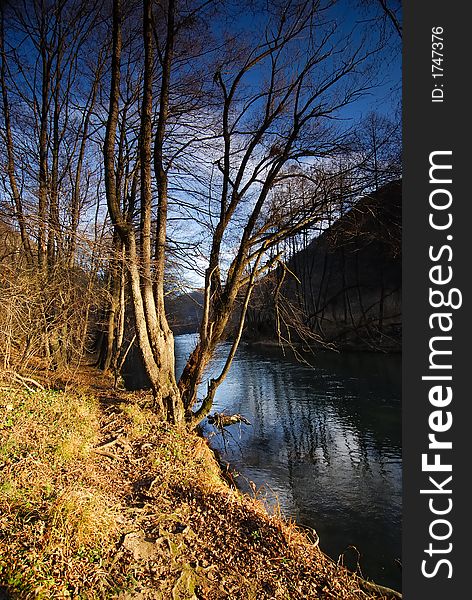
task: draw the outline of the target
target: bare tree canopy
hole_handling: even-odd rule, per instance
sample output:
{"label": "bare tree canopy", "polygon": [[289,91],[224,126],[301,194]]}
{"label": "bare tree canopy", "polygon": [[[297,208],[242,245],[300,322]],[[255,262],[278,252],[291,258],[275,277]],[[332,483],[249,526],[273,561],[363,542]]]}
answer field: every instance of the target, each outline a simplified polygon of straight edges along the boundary
{"label": "bare tree canopy", "polygon": [[[399,175],[399,128],[394,114],[398,61],[397,33],[401,33],[399,11],[384,2],[281,0],[248,3],[186,0],[161,3],[154,0],[95,2],[84,0],[25,0],[2,5],[0,39],[1,132],[4,143],[0,159],[6,176],[1,207],[5,222],[18,233],[27,266],[37,271],[45,293],[59,272],[75,270],[88,281],[88,295],[98,288],[104,294],[98,305],[86,301],[83,349],[89,335],[101,340],[100,366],[117,370],[135,336],[154,395],[156,411],[165,419],[194,426],[211,411],[215,392],[227,374],[239,344],[253,289],[264,276],[281,265],[290,241],[310,234],[328,223],[348,194],[351,200]],[[203,307],[198,342],[177,382],[174,368],[174,342],[165,307],[165,295],[175,287],[185,286],[184,277],[203,289]],[[69,332],[58,333],[52,326],[64,314],[66,298],[49,302],[44,295],[44,323],[37,328],[46,352],[58,354]],[[232,345],[220,374],[210,381],[202,399],[197,396],[207,366],[231,325]]]}

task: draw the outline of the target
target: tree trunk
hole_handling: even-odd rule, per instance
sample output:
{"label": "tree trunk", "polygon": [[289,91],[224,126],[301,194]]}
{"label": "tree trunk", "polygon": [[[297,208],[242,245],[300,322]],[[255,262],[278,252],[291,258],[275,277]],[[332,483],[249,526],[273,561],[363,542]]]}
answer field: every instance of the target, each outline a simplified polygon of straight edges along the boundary
{"label": "tree trunk", "polygon": [[172,331],[157,327],[153,332],[153,345],[151,345],[151,337],[148,330],[149,316],[146,312],[142,293],[135,237],[130,235],[127,247],[131,287],[138,343],[146,373],[151,383],[156,409],[165,419],[175,423],[182,423],[184,419],[184,412],[179,391],[176,384],[174,366],[174,345]]}
{"label": "tree trunk", "polygon": [[[113,45],[110,101],[104,148],[105,166],[105,179],[108,205],[113,224],[125,244],[138,344],[146,373],[150,381],[155,401],[155,409],[164,419],[181,424],[184,420],[184,410],[174,373],[174,345],[172,332],[168,326],[163,309],[157,312],[152,283],[151,260],[151,214],[152,194],[150,174],[151,163],[152,89],[152,55],[151,0],[144,0],[143,33],[145,52],[145,78],[141,118],[140,152],[141,174],[141,197],[140,252],[138,253],[135,231],[131,223],[123,215],[116,183],[114,162],[116,133],[119,113],[118,109],[119,95],[121,49],[121,0],[113,0]],[[163,279],[162,290],[157,296],[163,298]],[[164,261],[158,268],[164,269]]]}
{"label": "tree trunk", "polygon": [[121,278],[118,272],[117,259],[115,255],[117,252],[118,240],[115,241],[113,251],[114,255],[112,258],[110,265],[110,285],[111,289],[108,314],[107,319],[106,344],[104,357],[103,358],[102,367],[105,372],[109,370],[116,354],[115,334],[117,319],[117,315],[120,296],[120,286]]}

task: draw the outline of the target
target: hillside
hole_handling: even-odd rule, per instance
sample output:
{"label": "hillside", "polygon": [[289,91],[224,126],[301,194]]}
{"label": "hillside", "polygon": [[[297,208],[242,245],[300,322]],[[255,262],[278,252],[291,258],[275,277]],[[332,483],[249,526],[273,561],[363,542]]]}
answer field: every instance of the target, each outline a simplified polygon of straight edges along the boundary
{"label": "hillside", "polygon": [[175,335],[191,333],[198,331],[202,315],[203,295],[202,291],[197,290],[189,293],[171,296],[167,296],[165,305],[169,323]]}
{"label": "hillside", "polygon": [[281,268],[264,282],[253,303],[248,319],[246,338],[252,340],[276,337],[276,311],[274,297],[278,295],[281,335],[297,339],[296,329],[305,329],[304,339],[334,344],[339,348],[391,351],[399,350],[401,345],[401,182],[396,180],[376,192],[359,200],[357,204],[305,248],[290,258],[284,281],[279,294],[275,293],[282,274]]}

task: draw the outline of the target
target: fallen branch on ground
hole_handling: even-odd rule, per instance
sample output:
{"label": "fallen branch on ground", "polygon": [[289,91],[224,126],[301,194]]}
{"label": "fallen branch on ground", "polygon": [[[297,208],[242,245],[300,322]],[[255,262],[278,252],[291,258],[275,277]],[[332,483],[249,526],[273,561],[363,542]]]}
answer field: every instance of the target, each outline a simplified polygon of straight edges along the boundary
{"label": "fallen branch on ground", "polygon": [[44,391],[45,387],[33,378],[29,377],[24,377],[13,371],[5,371],[4,375],[12,381],[21,385],[29,391],[34,392],[40,390]]}

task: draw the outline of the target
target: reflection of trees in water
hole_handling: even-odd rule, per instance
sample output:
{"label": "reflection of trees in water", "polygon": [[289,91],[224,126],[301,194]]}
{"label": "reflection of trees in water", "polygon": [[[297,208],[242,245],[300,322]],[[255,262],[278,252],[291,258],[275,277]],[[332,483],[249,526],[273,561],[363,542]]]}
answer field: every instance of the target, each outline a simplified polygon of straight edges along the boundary
{"label": "reflection of trees in water", "polygon": [[[315,528],[323,540],[323,549],[335,558],[350,544],[358,544],[362,554],[362,563],[368,571],[377,560],[383,561],[383,569],[394,577],[396,568],[392,557],[400,556],[400,497],[399,465],[400,455],[398,442],[399,416],[387,426],[378,425],[378,433],[375,429],[377,414],[371,415],[369,411],[375,401],[370,393],[370,399],[363,399],[340,385],[334,393],[330,388],[332,381],[313,380],[311,390],[298,369],[290,369],[279,366],[266,371],[265,377],[271,381],[267,387],[256,386],[253,390],[255,415],[253,420],[256,428],[253,435],[257,437],[259,429],[267,432],[272,428],[281,430],[280,437],[274,433],[265,451],[269,461],[272,451],[282,439],[287,449],[286,464],[287,477],[285,481],[291,501],[289,508],[301,523]],[[390,554],[383,559],[384,548],[376,545],[380,538],[388,544]],[[395,456],[396,465],[388,464]],[[245,378],[252,379],[249,371]]]}
{"label": "reflection of trees in water", "polygon": [[[312,370],[276,357],[269,359],[259,354],[242,349],[226,382],[222,387],[217,398],[217,409],[241,413],[251,421],[252,425],[239,431],[233,427],[225,439],[214,440],[227,455],[229,460],[255,467],[263,467],[265,472],[277,467],[279,475],[282,461],[288,476],[288,485],[297,487],[296,470],[307,464],[310,474],[323,475],[338,466],[342,457],[344,468],[350,468],[353,476],[378,475],[386,481],[389,477],[389,463],[392,459],[400,461],[400,423],[397,400],[393,396],[390,383],[395,377],[395,361],[383,360],[375,356],[367,357],[372,365],[373,382],[367,378],[368,366],[362,357],[353,356],[346,358],[339,355],[326,361],[326,368]],[[383,388],[376,383],[384,372],[389,383]],[[338,364],[335,378],[330,374]],[[356,378],[354,374],[358,371],[364,375]],[[226,354],[223,346],[220,361]],[[217,359],[213,368],[218,369]]]}
{"label": "reflection of trees in water", "polygon": [[[280,423],[284,432],[284,438],[290,450],[289,455],[290,462],[299,462],[308,461],[314,463],[320,460],[319,449],[323,461],[328,468],[331,464],[331,449],[333,440],[328,419],[328,414],[316,407],[305,402],[300,402],[284,399],[285,401],[277,401],[280,417]],[[283,413],[284,409],[290,414],[290,418],[286,419]]]}
{"label": "reflection of trees in water", "polygon": [[[225,400],[232,409],[246,415],[253,425],[245,430],[237,458],[228,455],[228,460],[237,462],[241,470],[257,476],[256,468],[260,472],[258,486],[265,479],[269,489],[273,485],[284,488],[284,494],[290,499],[288,508],[300,515],[307,514],[307,503],[313,505],[314,496],[320,506],[331,511],[340,510],[354,522],[367,516],[356,516],[355,512],[374,504],[390,513],[392,504],[399,501],[400,424],[397,404],[373,395],[376,390],[349,380],[335,379],[324,373],[315,373],[279,360],[264,361],[242,360],[234,374],[243,384],[241,388],[242,398]],[[385,514],[376,517],[382,528],[389,526],[384,521],[392,517]],[[390,419],[382,419],[385,411],[392,414]]]}
{"label": "reflection of trees in water", "polygon": [[[399,420],[388,427],[383,425],[372,399],[368,401],[357,398],[348,392],[348,402],[343,397],[344,390],[340,386],[334,395],[329,388],[331,382],[312,376],[311,388],[306,384],[309,376],[300,369],[294,371],[284,364],[267,365],[263,375],[258,367],[254,368],[249,363],[245,363],[245,372],[241,373],[250,388],[251,406],[255,412],[254,425],[256,429],[253,435],[267,438],[269,431],[275,427],[282,429],[284,442],[289,448],[290,458],[295,461],[323,462],[327,468],[332,464],[332,453],[337,450],[335,441],[342,437],[352,464],[362,466],[367,470],[371,470],[371,462],[382,465],[385,454],[391,455],[391,448],[398,449],[398,442],[394,439]],[[247,382],[260,381],[260,377],[264,377],[264,385],[251,385]],[[240,410],[248,409],[242,404]],[[275,422],[271,426],[268,421]]]}

